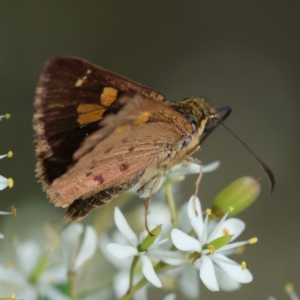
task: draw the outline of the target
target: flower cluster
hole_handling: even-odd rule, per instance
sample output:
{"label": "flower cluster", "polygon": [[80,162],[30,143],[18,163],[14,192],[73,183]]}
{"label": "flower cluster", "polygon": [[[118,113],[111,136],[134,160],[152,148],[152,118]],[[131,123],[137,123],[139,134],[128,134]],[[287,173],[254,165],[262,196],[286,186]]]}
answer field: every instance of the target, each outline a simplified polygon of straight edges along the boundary
{"label": "flower cluster", "polygon": [[[64,289],[63,287],[73,284],[73,276],[82,269],[85,263],[95,254],[97,247],[97,236],[93,227],[87,226],[85,230],[83,224],[73,224],[64,229],[60,236],[55,236],[56,242],[52,240],[44,250],[35,240],[28,240],[15,246],[15,251],[16,261],[12,262],[8,265],[0,265],[0,297],[7,295],[15,294],[20,299],[38,300],[42,297],[51,300],[71,300],[73,289]],[[61,251],[63,259],[59,259]],[[57,249],[58,242],[61,246]],[[88,300],[88,298],[83,297],[84,300]]]}
{"label": "flower cluster", "polygon": [[[240,179],[223,190],[214,200],[211,208],[203,212],[198,197],[193,196],[178,210],[170,186],[188,174],[200,173],[201,166],[194,164],[185,165],[181,164],[166,172],[159,185],[160,190],[165,190],[169,211],[166,205],[155,203],[151,206],[151,215],[148,219],[149,232],[139,225],[145,221],[143,214],[135,210],[134,222],[128,221],[118,207],[114,207],[114,220],[117,230],[109,229],[99,237],[96,232],[97,227],[74,224],[68,226],[61,232],[51,231],[51,242],[47,243],[47,247],[41,247],[34,239],[15,245],[15,262],[8,264],[0,264],[0,297],[14,294],[19,299],[75,300],[79,298],[83,300],[108,299],[148,299],[151,287],[162,288],[172,292],[177,285],[182,293],[188,299],[198,298],[200,294],[199,278],[210,291],[233,291],[252,281],[253,277],[245,262],[237,263],[228,256],[236,253],[247,244],[254,244],[258,238],[253,238],[246,241],[236,241],[245,228],[245,223],[239,219],[230,216],[234,215],[230,204],[234,203],[241,212],[258,196],[259,182],[248,177]],[[118,270],[113,275],[100,271],[108,269],[109,262]],[[205,172],[214,170],[220,164],[216,162],[203,168]],[[162,299],[173,300],[177,297],[175,293],[169,293]],[[146,197],[149,192],[149,187],[145,186],[141,197]],[[94,265],[94,272],[84,284],[84,280],[87,276],[87,269],[91,273]],[[138,236],[135,231],[141,232]],[[224,201],[220,201],[221,195]]]}

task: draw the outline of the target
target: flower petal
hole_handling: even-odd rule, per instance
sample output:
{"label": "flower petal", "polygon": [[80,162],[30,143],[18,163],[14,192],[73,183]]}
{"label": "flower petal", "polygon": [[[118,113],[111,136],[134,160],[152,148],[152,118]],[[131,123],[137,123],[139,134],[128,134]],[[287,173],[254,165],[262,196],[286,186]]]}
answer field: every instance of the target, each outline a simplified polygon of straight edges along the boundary
{"label": "flower petal", "polygon": [[[225,254],[224,252],[229,250],[240,247],[241,246],[248,244],[248,241],[240,241],[242,242],[237,242],[228,244],[217,250],[215,251],[217,252]],[[232,253],[229,251],[228,254],[227,253],[227,251],[226,254],[227,255],[236,253],[236,251],[233,251]]]}
{"label": "flower petal", "polygon": [[118,299],[125,295],[126,292],[128,291],[129,287],[130,278],[129,273],[128,271],[120,271],[114,276],[113,281],[113,288],[114,292]]}
{"label": "flower petal", "polygon": [[184,164],[181,163],[173,167],[170,171],[171,171],[169,177],[175,178],[180,176],[184,176],[188,174],[199,174],[200,172],[200,165],[193,163],[189,163],[188,165]]}
{"label": "flower petal", "polygon": [[[217,235],[220,231],[223,225],[226,220],[227,217],[229,213],[229,210],[216,225],[215,223],[215,226],[211,233],[210,234],[207,239],[207,243],[215,239]],[[224,235],[223,233],[221,236]]]}
{"label": "flower petal", "polygon": [[201,245],[199,241],[176,228],[171,231],[171,237],[172,241],[176,248],[182,251],[199,252],[200,254],[201,249]]}
{"label": "flower petal", "polygon": [[33,287],[28,285],[23,289],[21,291],[17,292],[17,296],[16,294],[17,299],[23,299],[38,300],[38,294]]}
{"label": "flower petal", "polygon": [[[138,196],[141,198],[146,198],[150,196],[150,192],[157,179],[155,177],[155,179],[146,184],[143,188],[143,192]],[[158,183],[155,188],[153,192],[153,194],[157,192],[162,186],[166,178],[163,176]]]}
{"label": "flower petal", "polygon": [[0,176],[0,190],[1,190],[5,189],[8,185],[8,179],[4,177],[1,175]]}
{"label": "flower petal", "polygon": [[214,291],[219,291],[219,288],[212,260],[211,261],[210,257],[203,255],[200,259],[200,267],[199,265],[200,273],[200,277],[202,281],[209,290]]}
{"label": "flower petal", "polygon": [[[187,211],[188,211],[188,215],[192,227],[196,233],[199,239],[201,238],[203,230],[203,225],[204,227],[203,221],[201,205],[198,197],[197,196],[194,202],[194,196],[191,196],[189,200]],[[195,211],[194,203],[196,204],[196,207],[197,215]]]}
{"label": "flower petal", "polygon": [[73,260],[77,252],[79,247],[80,237],[83,232],[84,228],[82,224],[76,223],[78,224],[72,224],[67,227],[62,231],[61,236],[61,244],[63,252],[65,265],[66,265],[67,269],[71,268],[72,263],[73,265]]}
{"label": "flower petal", "polygon": [[41,250],[39,245],[36,241],[32,240],[27,240],[27,241],[20,243],[16,248],[16,253],[21,269],[29,276],[32,271],[38,262],[39,259],[41,255]]}
{"label": "flower petal", "polygon": [[115,207],[114,216],[115,223],[117,227],[122,234],[132,245],[136,247],[138,244],[138,239],[136,235],[131,228],[125,218],[121,211],[120,211],[118,207]]}
{"label": "flower petal", "polygon": [[141,255],[140,257],[142,264],[142,270],[143,274],[148,281],[157,287],[162,287],[161,281],[160,280],[155,272],[152,264],[149,258],[145,255]]}
{"label": "flower petal", "polygon": [[[124,260],[126,259],[121,260],[117,259],[116,261],[116,257],[110,253],[107,249],[108,244],[112,241],[105,235],[104,235],[100,238],[99,242],[99,246],[101,251],[104,256],[105,259],[110,263],[118,270],[129,270],[131,265],[131,260]],[[124,240],[124,237],[116,230],[116,231]]]}
{"label": "flower petal", "polygon": [[97,235],[95,229],[91,226],[87,226],[85,232],[84,238],[81,246],[76,258],[76,260],[74,264],[74,270],[78,270],[83,264],[95,254],[97,247]]}
{"label": "flower petal", "polygon": [[176,298],[176,294],[175,293],[171,293],[167,295],[162,299],[165,300],[175,300]]}
{"label": "flower petal", "polygon": [[206,165],[203,167],[203,171],[204,173],[209,172],[215,171],[220,165],[220,161],[215,161],[211,163]]}
{"label": "flower petal", "polygon": [[121,245],[112,243],[111,243],[107,245],[107,249],[111,254],[120,259],[124,259],[129,257],[134,256],[138,254],[138,252],[136,248],[132,246]]}
{"label": "flower petal", "polygon": [[216,265],[214,266],[217,279],[218,283],[220,288],[220,290],[228,292],[234,291],[240,288],[241,286],[241,284],[233,279],[229,276],[221,269],[217,266]]}
{"label": "flower petal", "polygon": [[20,270],[13,269],[7,268],[1,265],[0,266],[0,297],[4,297],[13,293],[23,288],[27,285],[27,280],[23,272],[20,272]]}
{"label": "flower petal", "polygon": [[183,268],[182,273],[179,284],[179,287],[182,293],[186,298],[191,299],[199,298],[200,292],[199,276],[198,275],[195,268],[190,265],[187,265],[187,266]]}
{"label": "flower petal", "polygon": [[215,231],[213,236],[211,235],[208,241],[209,242],[211,242],[213,237],[213,239],[215,239],[222,236],[227,235],[234,235],[231,241],[235,240],[236,238],[240,236],[240,235],[245,229],[245,222],[242,221],[242,220],[235,218],[231,218],[226,220],[219,226],[217,231]]}
{"label": "flower petal", "polygon": [[40,283],[45,283],[53,285],[62,284],[63,284],[67,282],[67,271],[64,265],[62,264],[58,265],[54,265],[49,267],[41,276],[39,280]]}
{"label": "flower petal", "polygon": [[170,265],[180,265],[187,261],[188,256],[182,253],[176,251],[172,251],[160,250],[157,249],[153,250],[149,250],[147,253],[147,255],[151,257],[156,258]]}
{"label": "flower petal", "polygon": [[248,269],[242,270],[241,266],[239,264],[223,255],[219,253],[215,253],[215,254],[211,256],[211,258],[215,264],[216,264],[229,276],[234,280],[240,283],[248,283],[252,281],[253,277],[251,273]]}
{"label": "flower petal", "polygon": [[[180,177],[178,176],[184,176],[190,174],[199,174],[201,166],[199,164],[191,163],[187,164],[189,165],[183,164],[182,163],[175,166],[168,171],[166,172],[166,176],[168,179]],[[203,167],[203,172],[211,172],[215,170],[219,167],[220,163],[219,161],[216,161],[204,166]]]}

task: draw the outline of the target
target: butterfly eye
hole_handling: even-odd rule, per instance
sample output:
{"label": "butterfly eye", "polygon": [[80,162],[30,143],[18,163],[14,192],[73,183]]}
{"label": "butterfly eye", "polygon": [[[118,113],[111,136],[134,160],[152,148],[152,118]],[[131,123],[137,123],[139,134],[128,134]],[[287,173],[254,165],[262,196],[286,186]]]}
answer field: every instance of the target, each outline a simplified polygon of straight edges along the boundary
{"label": "butterfly eye", "polygon": [[213,119],[209,118],[206,123],[205,126],[204,132],[206,132],[213,128],[214,124],[214,123]]}

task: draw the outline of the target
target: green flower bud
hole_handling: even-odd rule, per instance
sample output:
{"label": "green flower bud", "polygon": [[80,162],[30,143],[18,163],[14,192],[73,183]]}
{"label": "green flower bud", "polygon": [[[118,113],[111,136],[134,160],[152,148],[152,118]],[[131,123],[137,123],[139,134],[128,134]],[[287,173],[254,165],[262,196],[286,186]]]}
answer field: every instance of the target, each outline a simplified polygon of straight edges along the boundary
{"label": "green flower bud", "polygon": [[233,208],[229,214],[229,217],[235,216],[250,206],[257,198],[260,192],[260,184],[258,180],[248,176],[240,178],[233,182],[225,188],[214,198],[212,210],[212,217],[220,218],[231,208]]}
{"label": "green flower bud", "polygon": [[160,226],[155,227],[148,235],[138,247],[138,251],[141,252],[147,251],[147,249],[151,246],[158,236],[160,234],[162,225],[158,225]]}

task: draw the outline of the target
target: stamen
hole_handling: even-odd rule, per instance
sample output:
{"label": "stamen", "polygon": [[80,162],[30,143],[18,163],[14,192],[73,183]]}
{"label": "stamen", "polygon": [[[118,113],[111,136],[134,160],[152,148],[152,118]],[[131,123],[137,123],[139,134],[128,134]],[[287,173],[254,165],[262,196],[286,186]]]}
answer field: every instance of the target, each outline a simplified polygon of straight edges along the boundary
{"label": "stamen", "polygon": [[10,158],[13,156],[13,152],[11,151],[10,150],[7,154],[7,157]]}
{"label": "stamen", "polygon": [[222,229],[223,235],[229,235],[229,230],[227,228],[224,228]]}
{"label": "stamen", "polygon": [[211,209],[206,209],[207,216],[208,214],[210,217],[211,213]]}
{"label": "stamen", "polygon": [[230,206],[229,209],[230,212],[233,212],[234,208],[235,207]]}
{"label": "stamen", "polygon": [[6,113],[5,115],[0,115],[0,122],[2,119],[3,118],[9,119],[11,115]]}
{"label": "stamen", "polygon": [[258,242],[258,238],[256,237],[254,237],[248,240],[249,245],[250,244],[254,244]]}
{"label": "stamen", "polygon": [[14,299],[15,299],[16,295],[16,293],[12,293],[11,298]]}
{"label": "stamen", "polygon": [[215,247],[213,245],[209,245],[208,247],[209,249],[211,254],[214,254],[215,252]]}
{"label": "stamen", "polygon": [[245,247],[243,246],[241,246],[236,249],[236,253],[240,255],[245,251]]}
{"label": "stamen", "polygon": [[289,294],[290,293],[294,290],[294,285],[291,283],[287,283],[289,284],[286,284],[284,288],[285,292]]}
{"label": "stamen", "polygon": [[14,217],[16,216],[17,212],[16,208],[12,205],[11,208],[11,212]]}
{"label": "stamen", "polygon": [[241,269],[244,270],[246,269],[246,263],[244,260],[241,264]]}
{"label": "stamen", "polygon": [[8,184],[8,187],[11,188],[13,187],[14,183],[13,179],[12,178],[8,178],[7,180]]}

